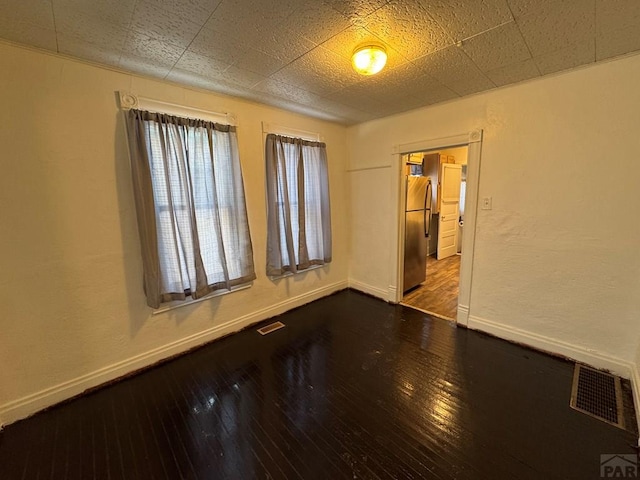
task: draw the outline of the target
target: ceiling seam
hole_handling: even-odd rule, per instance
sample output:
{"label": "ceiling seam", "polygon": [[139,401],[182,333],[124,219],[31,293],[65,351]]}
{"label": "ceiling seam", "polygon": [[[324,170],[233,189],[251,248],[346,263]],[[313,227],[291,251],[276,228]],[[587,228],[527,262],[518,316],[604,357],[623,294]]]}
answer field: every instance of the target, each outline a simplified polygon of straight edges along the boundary
{"label": "ceiling seam", "polygon": [[[284,65],[268,75],[265,76],[264,80],[259,81],[248,89],[253,91],[255,87],[266,80],[270,80],[285,84],[300,89],[299,86],[283,81],[276,80],[272,77],[301,58],[320,47],[324,48],[332,53],[336,53],[331,50],[322,46],[330,40],[343,33],[350,28],[358,26],[353,22],[344,14],[325,2],[323,4],[345,18],[349,23],[349,25],[335,34],[319,43],[317,43],[311,39],[302,35],[302,37],[314,44],[314,47],[295,57],[288,61]],[[370,13],[373,13],[390,2],[388,0],[385,4]],[[309,92],[323,98],[320,94],[309,90]],[[257,50],[266,55],[270,54]]]}
{"label": "ceiling seam", "polygon": [[594,33],[593,38],[594,36],[594,63],[598,61],[598,15],[597,0],[593,0],[594,2]]}
{"label": "ceiling seam", "polygon": [[[272,77],[290,65],[306,55],[320,47],[334,53],[333,51],[321,46],[331,39],[347,30],[354,25],[350,25],[321,43],[317,44],[312,41],[314,43],[314,47],[298,56],[294,58],[277,70],[265,77],[265,79],[258,82],[248,90],[260,92],[258,90],[254,90],[258,85],[266,80],[270,80],[276,82],[281,83],[300,90],[305,90],[299,86],[288,82],[284,81],[277,80]],[[327,98],[311,90],[306,90],[306,91],[321,98]],[[278,97],[281,98],[287,98],[285,97]],[[339,91],[340,89],[335,90]]]}
{"label": "ceiling seam", "polygon": [[56,20],[54,5],[54,0],[51,0],[50,3],[52,17],[55,35],[56,47],[56,53],[60,53],[58,37],[57,25]]}
{"label": "ceiling seam", "polygon": [[[224,0],[221,0],[200,27],[197,33],[193,37],[176,60],[168,71],[164,76],[163,79],[166,79],[172,72],[178,63],[182,58],[189,48],[211,19],[222,4]],[[222,73],[223,73],[231,66],[229,63]]]}
{"label": "ceiling seam", "polygon": [[303,35],[304,38],[312,42],[315,46],[311,49],[294,58],[287,63],[279,69],[268,76],[267,78],[269,78],[282,70],[296,61],[319,47],[321,47],[334,53],[336,53],[322,45],[326,44],[330,40],[334,38],[343,33],[349,29],[353,27],[357,27],[347,16],[333,7],[324,3],[328,6],[349,21],[349,25],[335,34],[326,39],[319,43],[317,43]]}
{"label": "ceiling seam", "polygon": [[449,33],[449,30],[442,25],[440,23],[429,11],[421,2],[418,2],[419,7],[423,9],[428,17],[444,32],[446,36],[451,42],[451,44],[444,46],[433,51],[425,55],[417,58],[422,58],[433,53],[435,53],[456,44],[457,42],[455,38]]}
{"label": "ceiling seam", "polygon": [[542,73],[535,59],[528,43],[525,38],[523,33],[517,20],[509,3],[507,1],[507,7],[509,10],[513,20],[517,28],[519,33],[521,36],[529,54],[535,68],[538,74],[538,76],[542,76]]}
{"label": "ceiling seam", "polygon": [[458,43],[463,44],[468,41],[472,39],[485,34],[494,30],[502,27],[511,23],[515,23],[515,19],[512,18],[512,19],[501,23],[485,30],[472,35],[468,37],[462,39],[458,42],[456,44]]}
{"label": "ceiling seam", "polygon": [[466,42],[481,35],[483,35],[491,31],[495,30],[511,23],[514,23],[515,21],[512,14],[511,20],[506,21],[483,31],[470,36],[459,41],[456,45],[469,60],[488,81],[497,89],[498,86],[477,64],[471,57],[464,48],[464,42]]}
{"label": "ceiling seam", "polygon": [[[457,40],[450,34],[448,29],[442,26],[438,20],[429,12],[428,8],[423,5],[422,2],[418,2],[418,6],[423,9],[425,13],[445,34],[451,43],[443,46],[421,56],[413,59],[409,59],[409,62],[416,66],[416,61],[445,50],[458,44]],[[432,75],[428,71],[424,71],[422,77],[428,76],[436,80],[438,84],[448,89],[459,98],[463,96],[454,91],[451,87]],[[470,59],[471,62],[478,68],[476,64]],[[493,83],[489,78],[489,82]],[[480,70],[483,75],[485,74]]]}
{"label": "ceiling seam", "polygon": [[[120,66],[125,48],[129,39],[131,35],[132,29],[133,19],[139,0],[135,0],[129,19],[127,26],[127,34],[120,50],[119,55],[118,62],[118,66]],[[162,77],[163,79],[166,77]]]}

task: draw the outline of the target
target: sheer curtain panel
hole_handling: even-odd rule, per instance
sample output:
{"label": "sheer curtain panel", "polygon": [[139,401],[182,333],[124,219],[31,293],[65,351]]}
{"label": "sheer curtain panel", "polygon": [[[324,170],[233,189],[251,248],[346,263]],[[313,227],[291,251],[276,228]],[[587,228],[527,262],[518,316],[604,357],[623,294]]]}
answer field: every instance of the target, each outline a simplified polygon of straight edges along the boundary
{"label": "sheer curtain panel", "polygon": [[279,276],[289,272],[295,273],[315,265],[321,265],[331,262],[331,224],[326,144],[319,142],[314,142],[272,134],[268,134],[266,138],[265,152],[267,177],[268,225],[267,252],[267,274],[271,276]]}
{"label": "sheer curtain panel", "polygon": [[188,296],[197,299],[215,291],[248,283],[255,278],[251,240],[247,218],[243,182],[239,159],[235,127],[201,120],[184,118],[160,113],[131,109],[126,114],[133,183],[144,270],[144,286],[148,305],[156,309],[164,302],[183,300]]}

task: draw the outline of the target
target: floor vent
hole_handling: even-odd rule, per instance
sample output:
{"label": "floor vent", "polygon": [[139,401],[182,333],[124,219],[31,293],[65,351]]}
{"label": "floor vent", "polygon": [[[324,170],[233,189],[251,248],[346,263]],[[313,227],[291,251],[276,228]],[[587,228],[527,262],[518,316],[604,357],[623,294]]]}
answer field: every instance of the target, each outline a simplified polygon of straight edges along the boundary
{"label": "floor vent", "polygon": [[625,428],[623,408],[621,382],[619,377],[587,367],[583,365],[576,364],[574,374],[570,406],[574,409],[598,419],[621,428]]}
{"label": "floor vent", "polygon": [[272,332],[282,328],[286,326],[282,323],[278,321],[268,325],[260,328],[257,330],[261,335],[265,335]]}

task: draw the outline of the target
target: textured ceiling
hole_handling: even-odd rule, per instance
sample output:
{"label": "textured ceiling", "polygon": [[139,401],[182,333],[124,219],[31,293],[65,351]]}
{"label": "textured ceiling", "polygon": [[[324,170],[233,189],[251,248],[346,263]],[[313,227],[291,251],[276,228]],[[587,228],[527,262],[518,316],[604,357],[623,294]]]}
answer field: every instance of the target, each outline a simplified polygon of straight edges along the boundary
{"label": "textured ceiling", "polygon": [[[352,124],[436,103],[640,50],[640,0],[235,0],[0,0],[0,38],[188,85],[245,98],[345,124]],[[389,57],[386,69],[375,77],[361,77],[352,70],[349,57],[357,44],[373,39],[386,45]]]}

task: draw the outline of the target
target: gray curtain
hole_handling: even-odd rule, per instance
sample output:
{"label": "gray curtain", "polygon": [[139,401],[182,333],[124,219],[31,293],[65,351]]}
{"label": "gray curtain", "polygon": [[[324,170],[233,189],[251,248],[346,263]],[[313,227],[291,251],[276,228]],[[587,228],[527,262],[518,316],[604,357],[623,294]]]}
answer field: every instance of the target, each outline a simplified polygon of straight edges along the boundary
{"label": "gray curtain", "polygon": [[204,121],[132,109],[125,113],[129,143],[132,174],[144,271],[143,281],[148,305],[156,309],[163,302],[185,299],[189,295],[195,299],[220,289],[228,289],[255,280],[252,247],[247,218],[243,183],[235,127]]}
{"label": "gray curtain", "polygon": [[278,276],[290,272],[294,273],[308,268],[313,265],[321,265],[331,262],[332,254],[332,240],[327,157],[325,143],[308,141],[301,139],[269,134],[266,139],[267,200],[268,204],[267,275]]}

